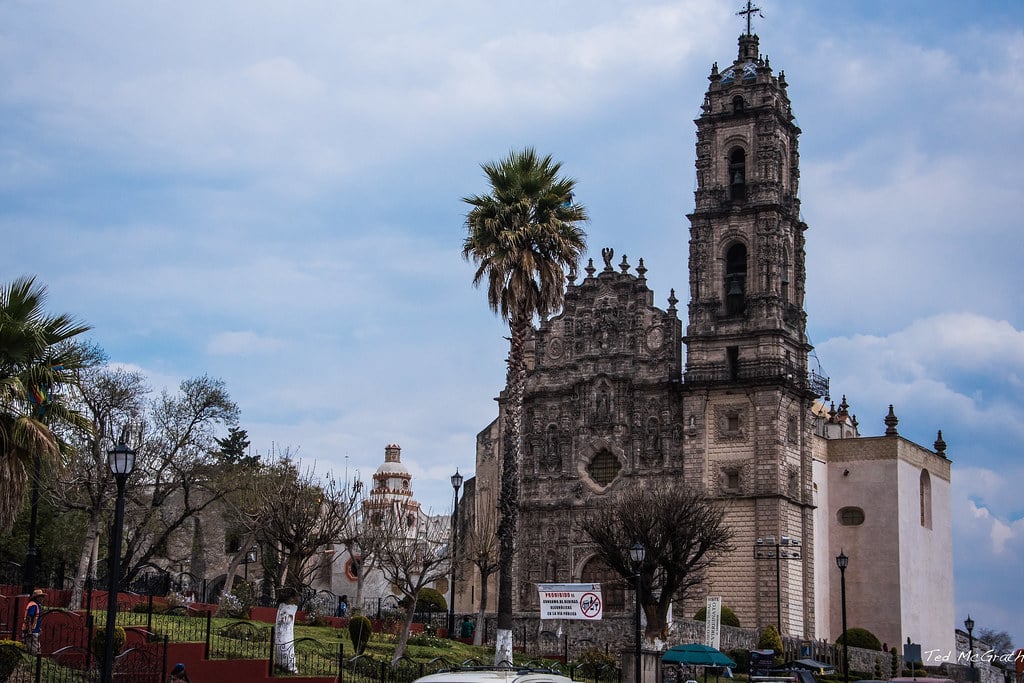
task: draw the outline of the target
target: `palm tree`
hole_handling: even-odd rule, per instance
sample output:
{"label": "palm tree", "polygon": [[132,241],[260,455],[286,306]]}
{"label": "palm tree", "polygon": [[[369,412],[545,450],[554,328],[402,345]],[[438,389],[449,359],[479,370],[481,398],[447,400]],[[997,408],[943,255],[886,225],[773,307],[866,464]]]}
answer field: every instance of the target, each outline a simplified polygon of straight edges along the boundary
{"label": "palm tree", "polygon": [[518,518],[519,464],[521,457],[523,399],[526,377],[525,344],[535,316],[545,317],[558,311],[562,305],[566,268],[573,272],[585,249],[585,233],[576,225],[587,220],[586,209],[573,201],[574,179],[558,176],[561,166],[549,156],[540,158],[533,148],[511,152],[506,159],[482,165],[491,187],[490,194],[466,196],[462,200],[472,207],[465,220],[468,233],[463,245],[463,256],[477,266],[473,281],[475,287],[486,280],[489,307],[509,323],[511,335],[508,368],[499,499],[499,562],[498,617],[495,664],[512,660],[512,565]]}
{"label": "palm tree", "polygon": [[29,467],[37,457],[43,460],[58,458],[65,446],[48,425],[64,422],[80,422],[80,417],[55,398],[55,392],[63,385],[74,384],[76,371],[85,363],[82,351],[69,340],[91,328],[67,315],[49,316],[43,310],[47,288],[36,284],[34,277],[21,277],[0,288],[0,487],[5,493],[0,499],[0,530],[9,530],[24,502],[29,475]]}

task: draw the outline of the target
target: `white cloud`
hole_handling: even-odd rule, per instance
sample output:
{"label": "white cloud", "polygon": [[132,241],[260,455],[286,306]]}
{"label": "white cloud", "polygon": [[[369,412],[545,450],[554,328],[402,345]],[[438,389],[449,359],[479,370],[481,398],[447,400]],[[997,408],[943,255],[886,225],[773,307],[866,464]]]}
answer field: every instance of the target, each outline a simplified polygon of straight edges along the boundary
{"label": "white cloud", "polygon": [[280,340],[265,337],[251,331],[232,331],[217,333],[209,339],[206,352],[217,355],[240,355],[244,356],[269,354],[282,348],[283,344]]}

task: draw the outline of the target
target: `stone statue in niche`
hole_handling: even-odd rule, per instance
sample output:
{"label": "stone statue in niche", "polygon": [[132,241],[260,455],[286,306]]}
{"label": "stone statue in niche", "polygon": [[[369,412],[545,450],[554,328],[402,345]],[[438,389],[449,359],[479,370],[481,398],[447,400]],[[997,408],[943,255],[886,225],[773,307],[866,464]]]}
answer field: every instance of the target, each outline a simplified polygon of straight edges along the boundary
{"label": "stone statue in niche", "polygon": [[610,397],[607,387],[602,386],[598,390],[596,398],[596,404],[595,417],[598,422],[607,422],[610,418]]}
{"label": "stone statue in niche", "polygon": [[549,472],[553,472],[559,469],[561,462],[558,439],[558,431],[556,425],[550,425],[546,431],[544,449],[541,464],[544,469]]}
{"label": "stone statue in niche", "polygon": [[657,419],[652,417],[648,421],[646,426],[644,442],[644,454],[646,458],[651,459],[657,457],[660,453],[660,446],[659,423]]}

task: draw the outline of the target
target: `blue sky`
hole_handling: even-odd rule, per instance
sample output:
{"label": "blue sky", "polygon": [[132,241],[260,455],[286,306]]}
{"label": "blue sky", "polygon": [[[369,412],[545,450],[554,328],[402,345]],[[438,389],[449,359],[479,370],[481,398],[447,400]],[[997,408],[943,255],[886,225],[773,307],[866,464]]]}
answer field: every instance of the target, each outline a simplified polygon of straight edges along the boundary
{"label": "blue sky", "polygon": [[[50,289],[50,310],[71,312],[96,326],[92,337],[118,362],[140,368],[158,388],[203,373],[226,380],[256,449],[291,448],[319,468],[370,476],[389,442],[400,443],[419,498],[437,513],[451,507],[450,473],[472,473],[474,435],[495,416],[494,398],[503,382],[506,330],[471,284],[472,268],[460,259],[465,195],[487,190],[478,165],[528,144],[563,161],[592,217],[587,227],[591,256],[607,245],[645,263],[660,306],[673,289],[686,302],[688,221],[694,192],[694,126],[712,62],[735,59],[740,3],[717,0],[510,2],[234,2],[63,3],[9,1],[0,5],[0,280],[33,273]],[[1022,112],[1024,108],[1024,3],[1014,2],[836,2],[763,0],[754,28],[775,71],[785,70],[801,137],[801,200],[807,231],[809,335],[836,399],[845,393],[866,435],[880,434],[889,403],[894,403],[902,435],[929,446],[941,428],[954,466],[956,614],[1024,639],[1024,503],[1019,484],[1024,478],[1024,310],[1020,304]]]}

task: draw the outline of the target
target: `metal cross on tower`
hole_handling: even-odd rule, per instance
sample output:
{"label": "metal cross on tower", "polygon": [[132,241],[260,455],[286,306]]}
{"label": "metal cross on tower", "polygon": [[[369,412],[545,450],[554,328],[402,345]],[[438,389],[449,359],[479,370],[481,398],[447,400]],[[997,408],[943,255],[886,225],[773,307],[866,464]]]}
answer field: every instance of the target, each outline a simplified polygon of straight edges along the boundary
{"label": "metal cross on tower", "polygon": [[752,1],[751,0],[747,0],[746,5],[746,9],[740,11],[735,14],[740,15],[746,15],[746,35],[751,35],[751,16],[756,13],[758,16],[764,18],[760,11],[760,8],[753,6]]}

